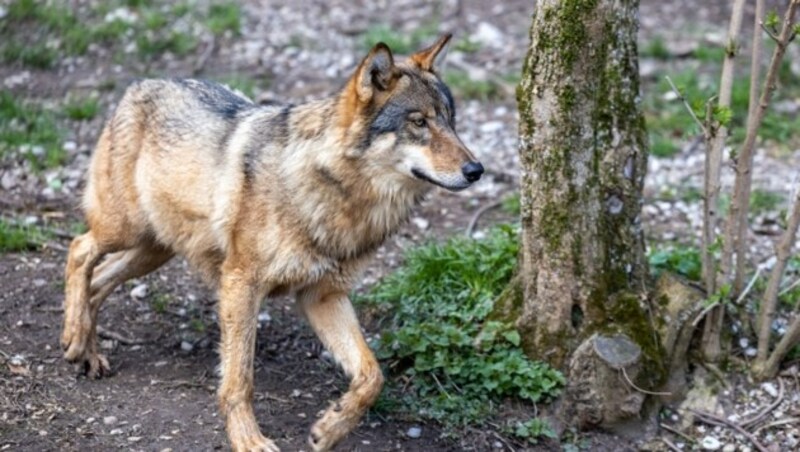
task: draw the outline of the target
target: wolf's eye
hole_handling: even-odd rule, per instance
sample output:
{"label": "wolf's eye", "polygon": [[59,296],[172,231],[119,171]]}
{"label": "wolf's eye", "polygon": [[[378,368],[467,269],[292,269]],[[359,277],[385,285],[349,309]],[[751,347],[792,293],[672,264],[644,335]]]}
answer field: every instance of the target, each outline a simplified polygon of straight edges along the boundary
{"label": "wolf's eye", "polygon": [[412,119],[412,121],[414,124],[416,126],[421,128],[426,126],[427,122],[426,122],[425,118],[416,118]]}

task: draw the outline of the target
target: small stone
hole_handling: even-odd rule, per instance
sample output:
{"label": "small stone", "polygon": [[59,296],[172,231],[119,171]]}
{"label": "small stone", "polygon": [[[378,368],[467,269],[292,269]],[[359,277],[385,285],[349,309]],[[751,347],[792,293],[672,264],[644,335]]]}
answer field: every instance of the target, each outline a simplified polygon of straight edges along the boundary
{"label": "small stone", "polygon": [[94,417],[90,417],[86,419],[86,423],[89,424],[94,423],[96,419]]}
{"label": "small stone", "polygon": [[421,427],[414,426],[414,427],[409,428],[406,434],[409,438],[415,438],[413,439],[419,438],[421,437],[422,431]]}
{"label": "small stone", "polygon": [[499,441],[494,441],[492,445],[494,449],[502,449],[504,448],[503,444]]}
{"label": "small stone", "polygon": [[705,436],[701,442],[701,446],[703,450],[718,450],[721,446],[720,441],[716,438],[712,436]]}
{"label": "small stone", "polygon": [[147,284],[139,284],[132,289],[130,293],[130,296],[137,299],[142,299],[146,297],[148,293],[148,288]]}
{"label": "small stone", "polygon": [[143,437],[135,436],[130,436],[129,438],[128,436],[128,441],[131,442],[139,442],[142,438]]}
{"label": "small stone", "polygon": [[73,141],[67,141],[62,145],[63,150],[69,152],[73,152],[77,150],[77,144]]}
{"label": "small stone", "polygon": [[186,341],[182,341],[180,345],[181,349],[186,352],[190,352],[194,349],[194,345],[190,342]]}
{"label": "small stone", "polygon": [[745,350],[745,355],[749,357],[755,357],[757,354],[757,349],[753,348],[754,347],[750,347]]}
{"label": "small stone", "polygon": [[488,121],[480,126],[480,131],[483,133],[488,134],[500,131],[506,126],[502,121]]}
{"label": "small stone", "polygon": [[103,418],[103,423],[106,425],[113,425],[117,423],[118,422],[118,418],[115,416],[107,416]]}
{"label": "small stone", "polygon": [[774,384],[775,383],[767,382],[762,384],[761,388],[771,396],[773,397],[777,397],[778,395],[778,391]]}
{"label": "small stone", "polygon": [[120,435],[123,433],[122,429],[116,428],[118,429],[113,429],[108,433],[113,436]]}
{"label": "small stone", "polygon": [[415,217],[411,220],[417,228],[421,230],[427,230],[430,225],[430,223],[427,219],[420,217]]}
{"label": "small stone", "polygon": [[259,313],[257,318],[259,323],[264,323],[269,322],[271,321],[271,317],[269,313],[265,311],[260,313]]}
{"label": "small stone", "polygon": [[734,452],[736,451],[736,447],[734,444],[728,443],[723,447],[722,452]]}

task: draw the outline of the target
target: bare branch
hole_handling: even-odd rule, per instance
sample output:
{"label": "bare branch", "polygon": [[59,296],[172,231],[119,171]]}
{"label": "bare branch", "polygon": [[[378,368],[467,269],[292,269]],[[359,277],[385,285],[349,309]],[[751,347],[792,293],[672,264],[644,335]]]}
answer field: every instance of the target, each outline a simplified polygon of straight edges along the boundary
{"label": "bare branch", "polygon": [[[764,369],[768,357],[771,326],[776,311],[781,282],[800,226],[800,187],[798,187],[786,228],[776,249],[776,262],[773,268],[759,313],[758,336],[758,353],[754,365],[754,369]],[[783,347],[788,351],[794,344],[782,344],[788,339],[800,334],[800,331],[796,333],[788,332],[779,343],[769,360],[775,363],[775,369],[784,356]],[[800,328],[796,318],[791,328]]]}
{"label": "bare branch", "polygon": [[780,43],[779,38],[779,37],[774,34],[763,22],[764,21],[759,21],[760,26],[761,28],[771,39],[777,43]]}
{"label": "bare branch", "polygon": [[[785,13],[778,43],[773,52],[767,73],[765,84],[759,93],[758,80],[761,45],[761,33],[754,33],[753,42],[753,58],[751,70],[750,108],[748,114],[746,137],[737,161],[735,186],[732,202],[727,221],[722,263],[725,277],[730,279],[730,266],[732,255],[736,252],[736,261],[732,292],[734,296],[741,291],[745,274],[746,240],[748,225],[748,216],[752,179],[752,168],[755,144],[758,130],[762,122],[773,93],[776,88],[778,74],[789,40],[794,32],[793,27],[795,14],[800,4],[800,0],[794,0],[790,4]],[[757,0],[757,24],[763,16],[763,0]]]}
{"label": "bare branch", "polygon": [[[701,253],[702,271],[706,291],[709,296],[716,292],[716,267],[711,249],[716,239],[716,229],[718,221],[718,203],[720,189],[721,169],[723,149],[728,133],[727,126],[719,125],[711,136],[706,133],[706,155],[704,167],[704,212]],[[718,104],[720,108],[730,108],[734,78],[735,60],[737,53],[737,43],[741,28],[745,0],[736,0],[733,5],[727,38],[728,46],[723,63]],[[703,336],[703,354],[715,360],[719,351],[719,337],[722,328],[723,308],[711,306],[705,312],[713,312],[706,320]],[[708,111],[707,116],[709,127],[713,124],[712,112]]]}
{"label": "bare branch", "polygon": [[704,136],[707,136],[708,134],[705,124],[698,118],[694,111],[689,104],[687,100],[675,85],[669,76],[664,76],[679,100],[682,101],[686,109],[694,120],[698,125],[703,133]]}

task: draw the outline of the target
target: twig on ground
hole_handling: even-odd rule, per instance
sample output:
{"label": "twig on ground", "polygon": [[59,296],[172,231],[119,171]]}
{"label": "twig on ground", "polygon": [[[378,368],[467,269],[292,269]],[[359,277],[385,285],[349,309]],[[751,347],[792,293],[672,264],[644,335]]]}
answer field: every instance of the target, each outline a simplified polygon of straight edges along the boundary
{"label": "twig on ground", "polygon": [[780,419],[764,425],[755,430],[755,435],[762,431],[771,428],[783,425],[791,424],[800,422],[800,418],[796,417],[792,417],[790,418]]}
{"label": "twig on ground", "polygon": [[665,437],[660,437],[659,439],[667,445],[669,449],[675,452],[681,452],[681,449],[676,446],[672,441]]}
{"label": "twig on ground", "polygon": [[110,331],[99,325],[97,325],[97,334],[102,338],[115,340],[120,343],[126,345],[139,345],[148,343],[150,341],[139,339],[132,339],[124,336],[116,332]]}
{"label": "twig on ground", "polygon": [[691,444],[695,443],[697,441],[696,440],[685,433],[682,432],[667,425],[663,424],[659,424],[659,427],[665,430],[681,437],[686,440]]}
{"label": "twig on ground", "polygon": [[690,408],[689,411],[695,414],[699,420],[707,424],[728,427],[740,433],[746,437],[756,449],[762,452],[768,452],[764,446],[760,444],[755,436],[737,424],[726,419],[710,413]]}
{"label": "twig on ground", "polygon": [[762,271],[762,267],[758,266],[755,273],[751,279],[748,284],[736,300],[735,304],[739,305],[744,299],[751,290],[756,282]]}
{"label": "twig on ground", "polygon": [[784,398],[784,394],[785,390],[783,380],[780,378],[778,378],[779,386],[779,392],[777,396],[775,401],[759,413],[751,418],[744,421],[740,424],[743,428],[747,428],[752,426],[756,424],[761,421],[764,417],[775,409],[783,402]]}
{"label": "twig on ground", "polygon": [[465,231],[465,235],[468,237],[471,237],[477,224],[479,218],[488,211],[492,209],[496,208],[502,205],[503,201],[499,200],[481,207],[474,213]]}

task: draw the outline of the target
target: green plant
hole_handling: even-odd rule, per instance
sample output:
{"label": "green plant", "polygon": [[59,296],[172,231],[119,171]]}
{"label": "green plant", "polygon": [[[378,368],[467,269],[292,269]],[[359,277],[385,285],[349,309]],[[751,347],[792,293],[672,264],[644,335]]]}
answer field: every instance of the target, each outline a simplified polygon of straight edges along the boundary
{"label": "green plant", "polygon": [[657,36],[643,46],[640,52],[642,57],[648,57],[663,60],[667,60],[671,58],[671,55],[662,36]]}
{"label": "green plant", "polygon": [[453,46],[453,50],[460,51],[466,53],[475,53],[481,49],[481,42],[473,40],[468,36],[463,37],[463,38],[456,40]]}
{"label": "green plant", "polygon": [[50,237],[46,230],[35,226],[24,225],[17,222],[0,218],[0,251],[5,252],[15,252],[36,249]]}
{"label": "green plant", "polygon": [[521,212],[520,201],[520,197],[519,193],[512,193],[504,198],[501,205],[502,209],[507,213],[515,216],[519,216]]}
{"label": "green plant", "polygon": [[25,158],[29,160],[35,169],[39,169],[56,166],[62,163],[65,154],[61,146],[61,134],[51,113],[37,105],[20,101],[8,91],[0,91],[0,158],[8,157],[14,152],[20,152]]}
{"label": "green plant", "polygon": [[241,26],[240,20],[241,12],[239,4],[231,2],[211,5],[206,20],[206,25],[213,34],[218,36],[224,34],[227,30],[235,35],[239,35]]}
{"label": "green plant", "polygon": [[384,24],[376,25],[368,28],[363,37],[363,47],[368,50],[380,41],[388,45],[392,52],[400,54],[409,54],[420,49],[425,46],[432,44],[438,29],[438,24],[432,22],[416,28],[415,30],[410,33],[399,32]]}
{"label": "green plant", "polygon": [[537,444],[540,438],[544,437],[554,439],[558,438],[556,434],[547,422],[539,418],[534,418],[524,422],[519,421],[514,424],[512,428],[507,428],[507,432],[520,439],[522,439],[531,444]]}
{"label": "green plant", "polygon": [[780,206],[784,204],[786,200],[780,193],[773,192],[761,189],[753,189],[751,193],[750,202],[750,212],[753,214],[758,214],[778,210]]}
{"label": "green plant", "polygon": [[80,121],[91,120],[96,116],[99,110],[99,104],[97,98],[93,97],[78,99],[70,98],[64,106],[64,112],[69,119]]}
{"label": "green plant", "polygon": [[648,258],[651,270],[657,277],[662,271],[670,271],[681,275],[692,280],[699,281],[701,277],[701,268],[700,253],[698,249],[693,247],[675,246],[671,246],[650,251]]}
{"label": "green plant", "polygon": [[410,251],[402,268],[386,278],[362,298],[371,306],[385,313],[389,327],[376,345],[378,355],[393,373],[401,373],[411,378],[413,385],[404,389],[392,388],[387,393],[401,399],[399,403],[425,418],[437,420],[448,426],[479,424],[503,398],[515,398],[529,402],[537,402],[554,396],[563,382],[561,374],[542,363],[529,360],[520,347],[520,336],[511,324],[489,319],[494,300],[507,284],[514,272],[518,248],[517,231],[508,225],[492,230],[484,240],[453,238],[443,244],[431,244]]}
{"label": "green plant", "polygon": [[202,320],[198,318],[192,318],[189,324],[189,327],[194,331],[199,333],[203,333],[206,329],[206,326]]}
{"label": "green plant", "polygon": [[171,302],[171,298],[169,294],[165,293],[156,293],[151,297],[150,302],[152,308],[156,313],[161,314],[165,313],[168,307]]}
{"label": "green plant", "polygon": [[467,72],[459,70],[446,71],[443,78],[445,82],[453,91],[456,94],[463,98],[470,99],[478,99],[487,100],[499,97],[500,93],[499,87],[496,83],[489,80],[474,80]]}

